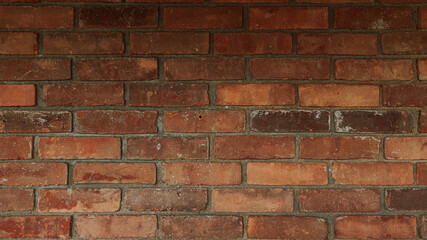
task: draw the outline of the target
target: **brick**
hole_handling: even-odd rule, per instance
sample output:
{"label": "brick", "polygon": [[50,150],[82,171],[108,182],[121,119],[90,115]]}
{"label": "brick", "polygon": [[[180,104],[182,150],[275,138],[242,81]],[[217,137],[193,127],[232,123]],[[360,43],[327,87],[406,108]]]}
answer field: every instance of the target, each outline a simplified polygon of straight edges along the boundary
{"label": "brick", "polygon": [[328,225],[325,220],[325,219],[313,217],[278,216],[249,216],[248,223],[248,238],[267,239],[326,239],[328,234]]}
{"label": "brick", "polygon": [[419,185],[427,185],[427,163],[417,163],[416,182]]}
{"label": "brick", "polygon": [[35,104],[35,86],[33,85],[0,85],[0,106],[7,106],[5,107],[14,106],[34,106]]}
{"label": "brick", "polygon": [[104,238],[139,238],[154,237],[157,229],[157,217],[154,215],[128,216],[124,215],[119,216],[105,215],[85,215],[81,216],[78,216],[76,222],[76,230],[80,237],[89,239]]}
{"label": "brick", "polygon": [[165,29],[210,29],[233,28],[238,28],[242,27],[242,9],[239,7],[166,7],[164,10],[163,25]]}
{"label": "brick", "polygon": [[416,210],[427,210],[427,203],[425,200],[427,197],[427,190],[423,189],[397,189],[395,190],[387,190],[385,200],[387,204],[388,209],[393,210],[407,210],[411,211]]}
{"label": "brick", "polygon": [[292,51],[292,35],[287,33],[216,33],[214,41],[214,50],[215,54],[230,55],[245,55],[268,54],[290,54]]}
{"label": "brick", "polygon": [[136,54],[209,54],[209,33],[187,32],[154,32],[152,33],[130,33],[130,52]]}
{"label": "brick", "polygon": [[34,206],[34,190],[32,189],[15,189],[9,188],[11,189],[0,189],[0,211],[29,211],[33,210]]}
{"label": "brick", "polygon": [[34,138],[30,137],[16,136],[13,136],[9,137],[0,137],[0,160],[17,159],[32,159],[33,139]]}
{"label": "brick", "polygon": [[380,0],[384,3],[389,4],[412,4],[421,3],[425,3],[425,0]]}
{"label": "brick", "polygon": [[128,189],[126,193],[126,208],[132,211],[199,211],[206,210],[208,202],[207,195],[207,189],[203,188],[134,188],[132,189]]}
{"label": "brick", "polygon": [[413,65],[413,61],[409,59],[338,59],[335,63],[335,78],[339,80],[371,81],[381,81],[404,80],[408,81],[413,79],[414,74]]}
{"label": "brick", "polygon": [[46,32],[44,38],[44,54],[69,54],[73,55],[80,54],[90,55],[103,54],[119,54],[124,53],[123,33],[85,32]]}
{"label": "brick", "polygon": [[70,238],[71,226],[71,216],[11,216],[9,217],[0,217],[0,237],[3,238],[59,238],[63,239]]}
{"label": "brick", "polygon": [[341,216],[336,218],[335,223],[335,236],[338,238],[365,239],[411,239],[416,237],[416,221],[415,217],[405,216]]}
{"label": "brick", "polygon": [[93,3],[100,2],[105,2],[118,3],[122,1],[118,0],[46,0],[46,2],[62,2],[60,3],[64,2],[77,3],[83,2],[81,3],[90,3],[95,2]]}
{"label": "brick", "polygon": [[229,3],[286,3],[290,1],[288,0],[214,0],[214,2]]}
{"label": "brick", "polygon": [[287,105],[291,105],[295,104],[295,86],[290,84],[220,84],[216,86],[216,105],[231,105],[250,106]]}
{"label": "brick", "polygon": [[209,57],[207,58],[169,58],[165,60],[165,78],[167,81],[174,80],[234,80],[245,79],[245,62],[243,58],[225,58]]}
{"label": "brick", "polygon": [[311,55],[377,55],[377,36],[373,34],[345,33],[302,33],[298,35],[298,43],[297,50],[298,54]]}
{"label": "brick", "polygon": [[73,27],[74,22],[73,15],[73,7],[51,6],[34,7],[28,6],[0,6],[0,28],[15,29],[50,29],[69,28]]}
{"label": "brick", "polygon": [[[373,29],[377,30],[388,29],[408,29],[412,27],[412,21],[411,10],[408,8],[391,8],[369,7],[361,7],[357,8],[353,7],[348,7],[344,8],[335,8],[335,27],[339,29]],[[354,16],[361,16],[356,19],[354,19]]]}
{"label": "brick", "polygon": [[420,8],[419,11],[418,15],[419,17],[418,24],[418,28],[427,28],[427,8]]}
{"label": "brick", "polygon": [[249,28],[257,30],[293,29],[328,29],[328,12],[327,8],[313,7],[258,7],[249,9]]}
{"label": "brick", "polygon": [[0,181],[0,185],[9,186],[38,186],[59,185],[63,185],[67,184],[67,164],[63,163],[0,163],[0,176],[2,177]]}
{"label": "brick", "polygon": [[129,102],[131,106],[142,106],[165,107],[201,106],[209,105],[208,84],[190,84],[176,83],[166,84],[154,83],[152,84],[131,84],[129,90]]}
{"label": "brick", "polygon": [[381,210],[380,192],[376,189],[304,189],[299,191],[300,210],[304,212],[373,212]]}
{"label": "brick", "polygon": [[41,137],[39,141],[39,154],[41,159],[120,159],[120,139],[113,137]]}
{"label": "brick", "polygon": [[197,217],[189,216],[164,216],[161,223],[164,235],[167,238],[178,239],[233,239],[242,238],[243,230],[243,221],[241,217],[231,216],[195,216]]}
{"label": "brick", "polygon": [[0,133],[41,133],[64,132],[71,132],[72,117],[70,112],[63,112],[35,111],[0,111],[0,122],[3,122],[0,125]]}
{"label": "brick", "polygon": [[252,188],[248,189],[215,189],[213,192],[213,211],[218,212],[291,212],[293,209],[293,191],[289,190],[276,188],[262,189],[257,189]]}
{"label": "brick", "polygon": [[371,3],[374,1],[372,0],[296,0],[296,2],[301,2],[318,3]]}
{"label": "brick", "polygon": [[325,107],[373,107],[379,105],[379,87],[376,85],[357,85],[335,84],[307,84],[299,86],[299,105],[302,106]]}
{"label": "brick", "polygon": [[394,32],[392,33],[387,33],[383,34],[381,39],[382,45],[382,52],[385,54],[427,54],[427,32]]}
{"label": "brick", "polygon": [[423,238],[424,236],[424,239],[427,235],[427,217],[425,216],[423,216],[422,219],[421,226],[422,224],[421,229],[421,234]]}
{"label": "brick", "polygon": [[77,72],[80,80],[84,81],[87,80],[93,81],[94,80],[127,80],[132,81],[149,80],[153,80],[158,78],[157,66],[157,60],[153,58],[117,58],[91,59],[80,59],[77,64]]}
{"label": "brick", "polygon": [[420,132],[427,132],[427,111],[420,111],[419,119],[418,130]]}
{"label": "brick", "polygon": [[7,80],[11,81],[20,80],[32,80],[30,81],[39,80],[66,80],[71,79],[71,59],[0,59],[0,80]]}
{"label": "brick", "polygon": [[74,167],[74,176],[73,174],[74,183],[120,183],[143,184],[156,184],[156,166],[153,164],[136,164],[94,163],[77,163]]}
{"label": "brick", "polygon": [[247,180],[248,184],[257,185],[326,185],[328,182],[327,166],[323,163],[295,163],[253,162],[247,163]]}
{"label": "brick", "polygon": [[204,0],[127,0],[127,2],[137,2],[154,3],[202,3],[206,1]]}
{"label": "brick", "polygon": [[295,157],[295,141],[294,137],[288,136],[226,136],[222,137],[215,137],[215,144],[214,149],[215,153],[214,157],[217,159],[289,159]]}
{"label": "brick", "polygon": [[333,177],[335,180],[335,184],[360,185],[408,185],[413,183],[413,175],[412,177],[413,169],[411,163],[334,163],[332,169],[333,173]]}
{"label": "brick", "polygon": [[181,111],[169,111],[165,112],[164,121],[164,130],[167,132],[210,132],[214,133],[223,132],[244,132],[245,128],[245,111],[219,111],[212,110],[206,111],[189,111],[183,110]]}
{"label": "brick", "polygon": [[39,0],[1,0],[0,2],[5,3],[13,3],[24,2],[28,3],[39,2]]}
{"label": "brick", "polygon": [[256,58],[251,60],[251,71],[252,77],[258,80],[276,80],[324,80],[329,79],[330,75],[330,64],[329,59],[323,58],[322,59],[318,58]]}
{"label": "brick", "polygon": [[399,106],[423,107],[427,106],[427,85],[383,85],[383,106],[396,106],[401,107]]}
{"label": "brick", "polygon": [[126,111],[104,110],[105,111],[97,110],[77,111],[77,131],[84,133],[103,133],[122,134],[153,133],[157,133],[157,112],[153,111]]}
{"label": "brick", "polygon": [[418,76],[419,80],[427,80],[427,59],[418,59]]}
{"label": "brick", "polygon": [[335,128],[337,132],[354,133],[366,132],[383,133],[407,133],[411,132],[411,121],[410,116],[407,112],[403,111],[335,111]]}
{"label": "brick", "polygon": [[198,163],[192,162],[170,162],[166,163],[162,163],[163,181],[168,184],[179,185],[236,185],[241,183],[241,167],[240,163],[209,162]]}
{"label": "brick", "polygon": [[413,137],[395,138],[386,138],[385,143],[385,157],[388,159],[411,160],[422,160],[427,159],[427,137]]}
{"label": "brick", "polygon": [[84,6],[79,9],[79,23],[80,27],[85,28],[154,28],[158,26],[158,17],[157,8],[153,7],[129,6]]}
{"label": "brick", "polygon": [[[0,32],[0,55],[36,55],[38,52],[37,34],[28,32]],[[1,6],[0,9],[1,12]]]}
{"label": "brick", "polygon": [[289,111],[279,110],[259,110],[251,112],[251,130],[255,131],[264,132],[325,132],[329,131],[329,127],[330,115],[328,111],[297,111],[293,110]]}
{"label": "brick", "polygon": [[139,138],[132,138],[128,139],[127,155],[128,159],[158,160],[166,160],[189,159],[208,159],[208,143],[207,138],[181,137],[141,137]]}
{"label": "brick", "polygon": [[67,213],[86,212],[114,212],[118,211],[120,207],[121,191],[118,189],[110,189],[106,188],[102,189],[43,189],[39,191],[40,195],[38,201],[39,211],[42,212],[52,213],[57,212]]}
{"label": "brick", "polygon": [[47,106],[94,106],[117,105],[124,105],[123,93],[124,95],[124,89],[122,84],[116,83],[118,84],[78,84],[44,85],[43,90],[43,99]]}

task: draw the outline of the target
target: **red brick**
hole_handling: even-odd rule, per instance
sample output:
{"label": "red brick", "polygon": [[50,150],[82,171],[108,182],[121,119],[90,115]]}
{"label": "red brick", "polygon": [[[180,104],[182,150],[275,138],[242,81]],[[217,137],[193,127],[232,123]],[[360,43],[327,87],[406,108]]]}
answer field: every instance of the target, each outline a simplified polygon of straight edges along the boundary
{"label": "red brick", "polygon": [[158,26],[158,17],[157,8],[153,7],[129,6],[84,6],[79,9],[79,23],[80,27],[85,28],[154,28]]}
{"label": "red brick", "polygon": [[1,3],[16,3],[21,2],[32,3],[39,2],[39,0],[0,0]]}
{"label": "red brick", "polygon": [[251,60],[251,73],[253,77],[258,80],[268,80],[272,79],[283,80],[318,80],[316,79],[324,80],[329,79],[330,75],[330,64],[329,59],[323,58],[298,58],[256,58]]}
{"label": "red brick", "polygon": [[249,8],[249,28],[252,29],[272,30],[275,29],[328,29],[328,12],[327,8],[313,7],[259,7],[255,8]]}
{"label": "red brick", "polygon": [[71,226],[71,216],[12,216],[10,217],[0,217],[0,237],[3,238],[59,238],[63,239],[70,238]]}
{"label": "red brick", "polygon": [[11,189],[0,189],[0,211],[29,211],[33,210],[34,206],[34,190],[32,189],[15,189],[9,188]]}
{"label": "red brick", "polygon": [[354,133],[366,132],[385,133],[407,133],[411,132],[411,120],[410,116],[408,112],[402,111],[335,111],[335,120],[336,124],[335,128],[337,132]]}
{"label": "red brick", "polygon": [[73,27],[74,22],[73,15],[73,7],[51,6],[36,7],[26,6],[0,6],[0,28],[19,29],[48,29],[69,28]]}
{"label": "red brick", "polygon": [[209,33],[185,32],[155,32],[151,33],[130,33],[130,49],[131,53],[138,54],[209,54]]}
{"label": "red brick", "polygon": [[39,141],[39,154],[41,159],[116,159],[120,158],[120,139],[112,137],[42,137]]}
{"label": "red brick", "polygon": [[418,130],[420,132],[427,132],[427,110],[425,111],[420,111],[419,119]]}
{"label": "red brick", "polygon": [[408,185],[413,183],[413,169],[412,164],[408,163],[334,163],[332,169],[333,176],[336,184],[359,185]]}
{"label": "red brick", "polygon": [[[377,30],[388,29],[408,29],[412,27],[412,21],[411,10],[408,8],[391,8],[369,7],[362,7],[358,8],[352,7],[348,7],[344,8],[335,8],[335,27],[339,29],[373,29]],[[355,20],[354,16],[358,16]]]}
{"label": "red brick", "polygon": [[427,210],[427,203],[425,200],[427,197],[427,189],[393,189],[386,191],[386,196],[385,201],[387,204],[388,209],[393,210],[407,210],[412,211],[419,210],[424,211],[422,210]]}
{"label": "red brick", "polygon": [[153,133],[157,133],[157,112],[151,111],[127,111],[103,110],[105,111],[97,110],[77,111],[77,131],[84,133],[93,133],[98,134],[102,133],[123,134]]}
{"label": "red brick", "polygon": [[234,80],[245,79],[245,62],[243,58],[225,58],[209,57],[207,58],[170,58],[165,60],[165,79],[169,81],[172,80]]}
{"label": "red brick", "polygon": [[344,33],[302,33],[298,35],[298,46],[297,48],[298,54],[315,55],[377,55],[377,36],[373,34]]}
{"label": "red brick", "polygon": [[371,3],[374,1],[372,0],[296,0],[296,2],[301,2],[318,3]]}
{"label": "red brick", "polygon": [[243,230],[243,221],[241,217],[231,216],[195,216],[197,217],[189,216],[167,216],[162,218],[162,223],[161,223],[164,235],[166,238],[193,239],[238,239],[242,238]]}
{"label": "red brick", "polygon": [[427,59],[418,59],[418,74],[419,80],[427,80]]}
{"label": "red brick", "polygon": [[0,122],[3,122],[0,126],[0,133],[40,133],[63,132],[71,132],[72,117],[70,112],[59,112],[37,111],[0,111]]}
{"label": "red brick", "polygon": [[113,2],[118,3],[122,1],[118,0],[46,0],[46,2],[62,2],[60,3],[64,2],[77,3],[83,2],[84,3],[90,3],[95,2],[93,3],[100,2]]}
{"label": "red brick", "polygon": [[128,0],[125,2],[137,2],[154,3],[202,3],[206,1],[204,0]]}
{"label": "red brick", "polygon": [[126,80],[133,81],[146,80],[150,80],[157,79],[158,75],[157,68],[157,60],[153,58],[106,58],[102,59],[96,58],[98,59],[80,59],[77,64],[77,72],[80,80]]}
{"label": "red brick", "polygon": [[336,218],[335,223],[335,235],[337,238],[366,239],[411,239],[416,237],[416,221],[415,217],[405,216],[341,216]]}
{"label": "red brick", "polygon": [[183,110],[181,111],[169,111],[165,112],[164,121],[164,130],[167,132],[210,132],[214,133],[223,132],[244,132],[245,128],[245,111],[213,111],[215,110],[207,111],[189,111]]}
{"label": "red brick", "polygon": [[385,141],[385,157],[388,159],[411,160],[422,160],[427,158],[427,137],[405,137],[403,138],[387,138]]}
{"label": "red brick", "polygon": [[168,184],[179,185],[236,185],[241,183],[241,167],[240,163],[209,162],[198,163],[192,162],[170,162],[166,163],[162,163],[163,181]]}
{"label": "red brick", "polygon": [[101,54],[119,54],[124,53],[123,33],[85,32],[46,32],[44,38],[44,53],[47,54],[73,54],[71,55],[80,54],[90,55]]}
{"label": "red brick", "polygon": [[126,207],[132,211],[201,211],[206,209],[208,203],[207,194],[207,189],[203,188],[134,188],[132,189],[128,189],[126,193]]}
{"label": "red brick", "polygon": [[[0,32],[0,55],[34,55],[38,53],[37,34],[28,32]],[[1,12],[1,6],[0,9]]]}
{"label": "red brick", "polygon": [[394,32],[392,33],[386,33],[382,35],[382,52],[385,54],[427,54],[427,32]]}
{"label": "red brick", "polygon": [[35,86],[33,85],[0,85],[0,106],[34,106],[35,104]]}
{"label": "red brick", "polygon": [[412,4],[421,3],[425,3],[425,0],[380,0],[384,3],[389,4]]}
{"label": "red brick", "polygon": [[373,81],[406,80],[412,80],[414,75],[413,65],[413,61],[409,59],[338,59],[335,63],[335,78],[339,80]]}
{"label": "red brick", "polygon": [[404,106],[419,107],[423,107],[427,106],[427,85],[383,85],[383,106]]}
{"label": "red brick", "polygon": [[242,27],[242,9],[239,7],[166,7],[164,10],[163,25],[165,29],[210,29],[233,28],[238,28]]}
{"label": "red brick", "polygon": [[247,180],[248,184],[257,185],[326,185],[328,182],[327,166],[323,163],[282,163],[266,162],[268,163],[260,162],[250,162],[247,166]]}
{"label": "red brick", "polygon": [[181,137],[141,137],[139,138],[130,138],[128,141],[128,148],[127,157],[130,159],[157,160],[166,160],[189,159],[208,159],[208,143],[207,138]]}
{"label": "red brick", "polygon": [[2,177],[0,180],[0,185],[9,186],[36,186],[59,185],[63,185],[67,184],[67,164],[63,163],[0,163],[0,176]]}
{"label": "red brick", "polygon": [[293,191],[289,190],[276,188],[262,189],[256,189],[253,188],[249,189],[215,189],[213,192],[213,211],[218,212],[289,212],[293,210]]}
{"label": "red brick", "polygon": [[427,28],[427,8],[420,8],[419,10],[418,17],[419,15],[418,26],[420,28]]}
{"label": "red brick", "polygon": [[234,105],[249,106],[278,105],[291,105],[295,104],[295,86],[290,84],[219,84],[216,88],[217,105]]}
{"label": "red brick", "polygon": [[299,105],[302,106],[325,107],[374,107],[379,105],[379,86],[375,85],[357,85],[335,84],[308,84],[299,86]]}
{"label": "red brick", "polygon": [[75,183],[121,183],[144,184],[156,184],[156,166],[153,164],[134,164],[98,163],[77,163],[74,168],[74,174],[73,178]]}
{"label": "red brick", "polygon": [[214,2],[229,3],[286,3],[290,1],[288,0],[214,0]]}
{"label": "red brick", "polygon": [[76,222],[76,230],[80,237],[89,239],[104,238],[139,238],[154,237],[157,229],[157,217],[154,215],[130,216],[123,215],[119,216],[105,215],[86,215],[82,216],[78,216]]}
{"label": "red brick", "polygon": [[124,91],[122,84],[116,83],[118,84],[74,84],[48,85],[44,85],[43,90],[43,99],[47,106],[93,106],[116,105],[123,105],[124,101],[123,97]]}
{"label": "red brick", "polygon": [[71,78],[71,59],[0,59],[0,80],[7,80],[11,81],[20,80],[67,80]]}
{"label": "red brick", "polygon": [[208,84],[185,84],[181,83],[175,84],[165,84],[156,83],[152,84],[131,84],[130,86],[129,101],[131,106],[142,106],[165,107],[199,106],[204,106],[209,104],[208,88]]}
{"label": "red brick", "polygon": [[314,239],[326,239],[328,234],[328,225],[325,220],[325,219],[313,217],[280,216],[249,216],[248,223],[248,238],[267,239]]}
{"label": "red brick", "polygon": [[15,159],[32,159],[33,139],[32,137],[13,136],[9,137],[0,137],[0,160]]}
{"label": "red brick", "polygon": [[215,35],[214,50],[215,54],[232,55],[244,55],[267,54],[288,54],[292,52],[292,38],[291,34],[285,33],[217,33]]}
{"label": "red brick", "polygon": [[214,158],[221,159],[287,159],[293,158],[295,154],[295,138],[290,136],[226,136],[222,137],[215,137],[215,144],[214,148],[215,154]]}
{"label": "red brick", "polygon": [[416,183],[419,185],[427,185],[427,163],[417,163]]}
{"label": "red brick", "polygon": [[422,224],[421,229],[421,234],[423,238],[426,238],[427,236],[427,216],[423,216],[422,219],[421,226]]}
{"label": "red brick", "polygon": [[304,189],[299,192],[300,209],[304,212],[373,212],[381,210],[380,192],[376,189]]}

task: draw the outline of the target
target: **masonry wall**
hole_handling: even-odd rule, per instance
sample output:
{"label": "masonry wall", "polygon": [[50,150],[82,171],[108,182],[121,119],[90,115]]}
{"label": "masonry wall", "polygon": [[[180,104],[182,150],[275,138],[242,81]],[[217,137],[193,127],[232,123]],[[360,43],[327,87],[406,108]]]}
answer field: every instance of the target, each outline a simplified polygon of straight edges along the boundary
{"label": "masonry wall", "polygon": [[131,0],[124,2],[117,0],[0,0],[0,238],[74,238],[228,239],[427,239],[427,0]]}

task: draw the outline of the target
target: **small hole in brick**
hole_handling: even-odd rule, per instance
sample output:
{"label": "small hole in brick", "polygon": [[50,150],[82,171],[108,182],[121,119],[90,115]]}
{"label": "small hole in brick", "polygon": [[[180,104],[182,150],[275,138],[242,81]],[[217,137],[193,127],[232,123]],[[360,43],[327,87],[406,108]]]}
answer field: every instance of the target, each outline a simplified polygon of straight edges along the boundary
{"label": "small hole in brick", "polygon": [[202,115],[199,115],[199,119],[202,119]]}

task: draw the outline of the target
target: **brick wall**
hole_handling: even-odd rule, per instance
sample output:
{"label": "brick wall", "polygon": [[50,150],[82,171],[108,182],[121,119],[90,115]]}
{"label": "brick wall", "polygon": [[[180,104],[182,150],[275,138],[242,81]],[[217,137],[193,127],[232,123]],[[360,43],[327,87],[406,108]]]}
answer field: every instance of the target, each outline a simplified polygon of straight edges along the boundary
{"label": "brick wall", "polygon": [[228,239],[427,239],[427,0],[128,0],[0,0],[0,238],[74,238]]}

